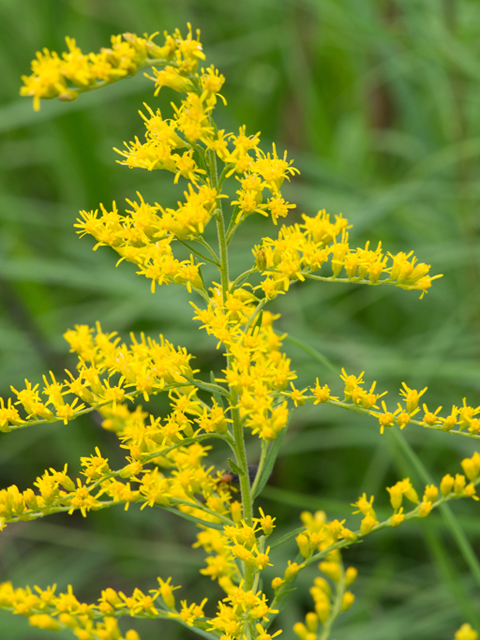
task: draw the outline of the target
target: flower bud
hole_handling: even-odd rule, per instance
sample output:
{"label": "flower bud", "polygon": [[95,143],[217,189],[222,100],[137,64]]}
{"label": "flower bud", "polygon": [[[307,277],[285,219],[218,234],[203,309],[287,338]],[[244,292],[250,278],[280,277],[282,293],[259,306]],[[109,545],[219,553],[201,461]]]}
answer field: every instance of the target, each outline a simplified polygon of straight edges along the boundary
{"label": "flower bud", "polygon": [[440,491],[443,497],[447,496],[452,490],[454,485],[454,479],[450,474],[446,474],[442,479],[440,486]]}
{"label": "flower bud", "polygon": [[355,597],[353,593],[349,591],[345,592],[342,598],[341,607],[342,611],[346,611],[350,608],[353,603],[355,599]]}
{"label": "flower bud", "polygon": [[348,567],[346,571],[345,572],[345,582],[346,586],[348,586],[352,584],[355,580],[358,574],[357,568],[353,567]]}
{"label": "flower bud", "polygon": [[310,632],[315,633],[317,633],[316,632],[318,628],[318,621],[319,623],[318,617],[314,612],[310,612],[306,614],[305,618],[305,622],[307,627]]}

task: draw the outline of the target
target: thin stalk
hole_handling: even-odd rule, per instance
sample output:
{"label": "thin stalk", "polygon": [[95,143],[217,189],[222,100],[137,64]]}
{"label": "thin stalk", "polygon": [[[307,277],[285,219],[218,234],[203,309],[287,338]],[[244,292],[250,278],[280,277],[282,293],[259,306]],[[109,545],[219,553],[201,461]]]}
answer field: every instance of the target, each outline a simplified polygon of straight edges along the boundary
{"label": "thin stalk", "polygon": [[247,332],[248,330],[253,324],[256,320],[260,312],[267,303],[268,301],[265,297],[264,299],[260,301],[246,324],[245,327],[244,331]]}
{"label": "thin stalk", "polygon": [[183,245],[196,256],[218,267],[219,266],[219,262],[218,258],[213,250],[206,242],[202,242],[197,238],[194,240],[206,248],[207,248],[210,253],[213,257],[213,260],[204,255],[204,254],[193,248],[186,242],[182,240],[177,239],[179,243]]}
{"label": "thin stalk", "polygon": [[230,286],[230,290],[234,291],[237,287],[237,285],[241,285],[242,284],[242,280],[247,278],[250,275],[254,273],[259,272],[258,271],[257,267],[253,267],[239,275],[235,280]]}
{"label": "thin stalk", "polygon": [[[480,441],[480,434],[470,432],[457,429],[452,429],[446,432],[441,424],[437,424],[431,425],[419,420],[411,419],[408,425],[409,427],[414,425],[419,426],[425,429],[433,430],[453,435],[457,435]],[[321,403],[339,407],[340,407],[349,411],[353,411],[360,414],[376,417],[378,417],[384,414],[382,412],[371,409],[366,409],[358,405],[341,401],[333,400],[331,398]],[[304,396],[304,401],[309,404],[317,402],[316,396]],[[286,392],[282,392],[283,397],[286,399],[290,398],[290,394]],[[286,341],[292,342],[287,336]],[[396,426],[399,423],[395,422]]]}
{"label": "thin stalk", "polygon": [[[248,466],[243,433],[243,428],[238,407],[238,396],[235,390],[231,389],[230,394],[230,398],[232,410],[233,428],[233,432],[235,443],[236,461],[239,467],[243,471],[240,475],[240,483],[242,498],[244,519],[248,525],[252,525],[252,510],[251,491],[248,470]],[[226,298],[229,286],[228,252],[226,238],[224,218],[221,206],[221,201],[214,214],[216,220],[220,259],[220,265],[219,267],[221,279],[223,304],[226,304]],[[208,157],[209,161],[210,175],[213,188],[217,188],[218,179],[215,153],[211,150]],[[229,356],[227,358],[229,369],[231,365],[231,360]]]}
{"label": "thin stalk", "polygon": [[[235,443],[235,455],[237,464],[241,470],[239,477],[243,511],[243,517],[245,522],[248,526],[252,526],[253,522],[253,505],[245,444],[244,439],[243,427],[238,406],[238,395],[232,388],[231,399],[233,426],[233,431]],[[244,589],[247,591],[252,589],[254,580],[254,568],[244,562],[244,578],[245,582]]]}
{"label": "thin stalk", "polygon": [[200,237],[196,238],[196,242],[197,242],[206,248],[211,254],[214,260],[217,267],[219,263],[219,259],[212,247],[206,242],[202,236],[198,236]]}

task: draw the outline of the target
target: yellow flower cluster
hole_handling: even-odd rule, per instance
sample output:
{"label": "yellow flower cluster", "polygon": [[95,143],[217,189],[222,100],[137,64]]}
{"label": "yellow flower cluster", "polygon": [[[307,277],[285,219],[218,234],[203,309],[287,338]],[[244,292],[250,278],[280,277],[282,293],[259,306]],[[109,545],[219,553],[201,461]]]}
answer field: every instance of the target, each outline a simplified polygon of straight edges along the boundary
{"label": "yellow flower cluster", "polygon": [[201,43],[193,38],[190,27],[187,38],[183,39],[178,29],[171,36],[165,32],[165,42],[163,46],[159,46],[152,41],[157,34],[141,38],[134,34],[128,33],[111,37],[111,47],[101,49],[99,53],[84,54],[72,38],[66,38],[68,51],[59,56],[56,52],[51,52],[46,48],[37,53],[36,59],[32,61],[32,75],[22,77],[23,84],[20,95],[33,97],[35,110],[40,109],[40,99],[58,98],[65,101],[75,100],[81,92],[101,87],[125,77],[135,75],[139,69],[160,61],[164,64],[169,63],[175,67],[174,74],[179,76],[195,71],[199,59],[204,59]]}
{"label": "yellow flower cluster", "polygon": [[82,210],[81,217],[75,225],[79,230],[80,235],[91,234],[97,241],[96,247],[106,245],[112,246],[121,257],[117,264],[124,260],[131,262],[138,267],[138,273],[151,280],[151,288],[154,293],[156,285],[175,283],[186,286],[189,291],[193,289],[203,290],[203,283],[200,271],[201,262],[196,261],[192,254],[189,259],[181,261],[175,258],[171,245],[175,238],[183,240],[192,238],[201,233],[210,219],[217,196],[216,191],[204,185],[197,190],[192,188],[185,193],[186,203],[178,203],[179,209],[164,209],[158,205],[152,206],[145,202],[139,193],[139,202],[127,201],[132,207],[125,216],[120,215],[114,202],[112,211],[108,211],[100,204],[101,216],[97,210],[88,212]]}
{"label": "yellow flower cluster", "polygon": [[102,592],[102,596],[95,606],[80,602],[74,595],[70,586],[66,593],[56,594],[56,584],[44,590],[38,587],[22,589],[14,589],[10,582],[0,583],[0,607],[20,615],[27,616],[31,625],[41,629],[53,631],[71,629],[79,640],[140,640],[138,633],[134,630],[128,630],[124,636],[120,630],[115,616],[127,615],[130,611],[156,617],[158,613],[153,604],[158,594],[151,596],[145,595],[138,589],[129,597],[122,593],[117,593],[112,588]]}
{"label": "yellow flower cluster", "polygon": [[[335,217],[335,222],[331,222],[329,213],[321,209],[314,218],[302,214],[305,224],[282,225],[276,239],[264,238],[261,244],[253,249],[257,267],[265,277],[260,286],[266,298],[271,299],[280,293],[288,291],[290,283],[307,278],[328,281],[357,282],[374,285],[388,283],[404,289],[421,291],[423,296],[430,287],[433,280],[442,276],[428,276],[430,266],[423,263],[418,263],[412,252],[408,254],[401,252],[395,255],[389,254],[383,255],[380,243],[375,251],[369,249],[369,243],[363,248],[352,249],[348,242],[348,221],[340,215]],[[330,261],[331,275],[318,276],[313,274]]]}
{"label": "yellow flower cluster", "polygon": [[[359,375],[347,374],[343,368],[340,377],[344,383],[344,397],[342,401],[336,396],[332,396],[330,388],[326,384],[322,386],[317,378],[315,386],[302,390],[296,389],[292,384],[292,391],[285,393],[293,402],[297,406],[310,402],[314,404],[327,403],[369,415],[378,419],[381,433],[387,428],[397,425],[402,429],[409,423],[415,424],[425,428],[465,435],[476,439],[480,439],[480,418],[475,417],[480,413],[480,407],[473,407],[466,404],[466,399],[463,399],[463,405],[459,407],[454,405],[447,416],[438,415],[443,407],[438,407],[433,411],[429,410],[426,404],[422,404],[423,414],[422,419],[412,419],[420,412],[419,401],[428,388],[418,390],[409,388],[404,381],[399,392],[401,400],[404,404],[398,403],[396,411],[390,411],[384,401],[381,402],[382,412],[377,401],[388,393],[375,393],[376,381],[372,384],[369,390],[364,388],[363,372]],[[307,391],[311,391],[312,396],[307,395]]]}
{"label": "yellow flower cluster", "polygon": [[[387,525],[394,527],[398,526],[407,518],[414,517],[426,517],[431,511],[435,507],[446,500],[464,497],[479,500],[474,487],[480,482],[480,455],[477,451],[470,458],[466,458],[460,463],[466,475],[456,473],[455,478],[448,473],[442,478],[439,489],[434,485],[426,485],[421,502],[408,477],[387,488],[394,513],[392,517],[382,524],[378,520],[373,506],[374,496],[368,499],[365,493],[352,505],[358,509],[354,513],[362,513],[364,517],[361,523],[359,534],[363,536],[369,533],[375,528]],[[403,496],[417,506],[406,515],[403,511]]]}
{"label": "yellow flower cluster", "polygon": [[[79,358],[77,376],[68,372],[68,378],[59,383],[51,372],[50,381],[44,376],[44,387],[41,394],[38,384],[34,386],[26,379],[24,389],[19,390],[12,388],[18,399],[14,404],[10,398],[6,402],[0,398],[0,431],[7,431],[42,420],[62,420],[66,423],[85,410],[85,404],[77,404],[79,399],[93,407],[107,403],[113,403],[113,407],[126,398],[128,389],[133,389],[133,393],[142,393],[147,401],[150,394],[154,394],[173,386],[185,384],[194,374],[189,362],[192,357],[183,347],[177,349],[160,335],[160,343],[142,335],[139,342],[132,334],[132,343],[130,347],[120,341],[115,332],[106,335],[97,322],[96,332],[86,325],[79,325],[65,333],[65,338]],[[27,419],[21,417],[15,405],[23,406]],[[72,402],[64,402],[67,395],[76,395]],[[116,385],[109,382],[116,373],[117,377]]]}
{"label": "yellow flower cluster", "polygon": [[[182,176],[190,181],[184,203],[179,202],[177,209],[147,204],[139,193],[139,202],[127,201],[132,207],[127,216],[120,215],[114,202],[111,212],[100,204],[100,211],[83,211],[76,225],[81,235],[90,234],[98,241],[96,247],[109,244],[124,259],[137,265],[140,273],[151,279],[153,292],[156,284],[178,283],[199,290],[203,288],[200,270],[202,263],[190,256],[190,260],[180,262],[173,255],[171,244],[173,240],[198,240],[215,211],[218,199],[227,197],[211,186],[210,181],[203,175],[207,172],[198,166],[194,153],[198,161],[200,149],[205,156],[210,149],[225,163],[228,175],[234,171],[242,174],[239,200],[231,203],[236,206],[232,219],[230,237],[243,219],[254,211],[271,216],[275,224],[278,217],[287,215],[292,206],[284,201],[279,190],[283,180],[295,171],[285,159],[278,158],[275,147],[271,156],[258,149],[259,136],[247,137],[243,126],[237,135],[213,131],[210,122],[210,116],[215,104],[216,92],[207,79],[218,78],[218,91],[223,81],[211,68],[199,78],[201,87],[211,87],[200,94],[191,91],[176,110],[173,119],[163,119],[160,110],[154,112],[145,104],[149,117],[142,114],[147,130],[145,144],[137,140],[126,145],[126,151],[118,151],[125,159],[120,163],[149,170],[164,169],[175,173],[174,183]],[[262,205],[262,191],[267,188],[273,196]],[[188,149],[181,154],[174,152],[183,147]],[[218,263],[218,259],[210,248],[214,263]],[[255,150],[256,160],[248,153]],[[227,147],[231,142],[232,150]]]}

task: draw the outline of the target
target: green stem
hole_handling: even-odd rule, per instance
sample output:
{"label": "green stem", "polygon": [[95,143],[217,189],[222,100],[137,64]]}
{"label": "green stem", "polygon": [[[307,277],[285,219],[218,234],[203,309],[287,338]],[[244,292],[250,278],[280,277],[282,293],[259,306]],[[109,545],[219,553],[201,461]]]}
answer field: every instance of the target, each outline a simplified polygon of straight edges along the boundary
{"label": "green stem", "polygon": [[[243,427],[238,406],[238,396],[235,390],[231,388],[230,395],[230,403],[232,408],[233,432],[235,443],[235,448],[236,462],[241,470],[240,479],[240,485],[242,498],[244,519],[247,525],[251,525],[253,516],[252,509],[251,490],[248,471],[248,466],[243,431]],[[221,201],[214,214],[216,220],[220,259],[220,269],[223,303],[226,304],[226,298],[229,287],[228,252],[226,238],[224,218],[221,206]],[[212,150],[209,154],[209,163],[212,186],[217,189],[218,180],[215,154]],[[231,365],[231,359],[229,355],[227,358],[229,369]],[[245,567],[245,572],[248,573],[250,567]]]}
{"label": "green stem", "polygon": [[[235,455],[237,464],[241,471],[239,475],[240,486],[243,510],[243,517],[245,522],[248,526],[252,526],[253,522],[253,503],[248,469],[248,465],[244,438],[243,427],[238,406],[238,394],[232,388],[231,399],[233,426],[233,432],[235,443]],[[244,576],[245,584],[244,589],[247,591],[252,589],[254,578],[254,568],[244,563]]]}
{"label": "green stem", "polygon": [[[230,402],[233,425],[234,446],[236,462],[241,472],[239,476],[244,518],[246,525],[251,526],[253,522],[253,511],[252,498],[247,459],[242,422],[239,409],[238,394],[234,389],[230,388]],[[223,304],[225,305],[229,288],[228,252],[224,218],[220,200],[214,214],[216,222],[219,248],[222,296]],[[212,186],[218,189],[218,178],[215,152],[208,151],[208,161]],[[249,590],[253,587],[254,575],[254,568],[245,563],[244,570],[245,590]],[[228,367],[231,368],[231,357],[227,356]]]}

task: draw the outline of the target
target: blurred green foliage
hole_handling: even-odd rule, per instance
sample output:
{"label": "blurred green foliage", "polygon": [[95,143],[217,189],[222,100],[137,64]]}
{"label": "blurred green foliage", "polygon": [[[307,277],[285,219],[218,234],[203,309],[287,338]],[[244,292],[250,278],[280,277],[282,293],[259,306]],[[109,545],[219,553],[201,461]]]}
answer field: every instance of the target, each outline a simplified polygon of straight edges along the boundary
{"label": "blurred green foliage", "polygon": [[[184,290],[168,286],[151,295],[148,283],[124,262],[115,270],[115,255],[105,248],[92,254],[92,241],[77,239],[72,226],[79,211],[141,195],[171,205],[182,195],[167,176],[119,167],[112,147],[143,133],[137,112],[144,101],[168,111],[172,93],[153,99],[151,82],[139,76],[67,104],[43,102],[40,113],[34,113],[30,101],[18,97],[21,74],[28,74],[34,53],[43,47],[63,51],[65,34],[75,38],[85,52],[108,45],[110,34],[184,29],[187,22],[200,29],[207,56],[227,78],[224,94],[229,107],[217,109],[221,126],[233,131],[245,123],[250,134],[261,130],[264,150],[274,141],[281,153],[285,147],[302,173],[287,187],[286,197],[299,205],[291,220],[325,207],[332,215],[341,212],[352,222],[351,244],[382,241],[388,251],[411,251],[443,276],[421,302],[414,293],[395,289],[303,283],[275,302],[274,310],[282,314],[282,329],[310,344],[324,357],[316,359],[292,342],[286,345],[304,384],[317,377],[339,390],[338,373],[342,366],[395,395],[403,380],[416,389],[429,385],[428,406],[460,404],[464,396],[475,406],[480,385],[479,345],[479,230],[480,76],[479,3],[474,0],[206,0],[0,0],[0,53],[2,76],[0,95],[0,396],[9,396],[9,385],[20,386],[25,376],[40,383],[42,374],[74,366],[61,335],[69,326],[100,320],[105,331],[158,333],[196,353],[198,365],[207,370],[222,363],[213,342],[196,330]],[[0,579],[24,584],[74,584],[77,596],[95,600],[106,585],[125,591],[154,588],[156,575],[173,575],[184,597],[201,599],[210,584],[198,576],[203,556],[191,547],[193,530],[167,513],[132,508],[91,514],[86,521],[77,515],[9,526],[1,537]],[[451,639],[463,620],[479,625],[479,590],[441,513],[372,537],[346,553],[346,561],[359,567],[355,606],[339,620],[334,636],[339,640]],[[345,517],[361,492],[374,493],[379,511],[388,504],[384,486],[408,475],[421,487],[419,471],[393,434],[379,435],[377,425],[358,416],[312,406],[298,413],[261,504],[276,517],[280,533],[296,526],[301,509],[325,509],[331,517]],[[111,457],[118,456],[116,441],[90,417],[72,424],[33,428],[0,437],[0,482],[26,488],[46,466],[78,468],[79,455],[89,455],[97,445]],[[459,461],[474,450],[473,441],[410,427],[402,433],[437,483],[443,474],[460,472]],[[11,640],[45,640],[53,634],[29,628],[25,618],[0,615],[0,635]],[[285,639],[291,637],[291,626],[311,607],[308,589],[314,574],[305,576],[282,621]],[[477,502],[454,504],[456,519],[473,542],[480,533]],[[250,261],[252,237],[273,234],[260,218],[237,244],[232,273],[238,272],[240,261]],[[137,625],[143,640],[160,637],[158,625]],[[172,640],[194,636],[167,622],[163,628]],[[212,453],[219,469],[226,467],[226,451]],[[276,556],[273,560],[281,567],[287,558]],[[212,585],[211,600],[219,596]]]}

